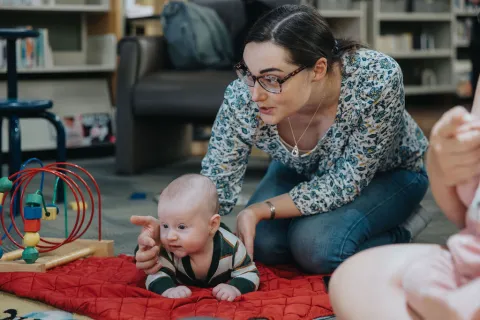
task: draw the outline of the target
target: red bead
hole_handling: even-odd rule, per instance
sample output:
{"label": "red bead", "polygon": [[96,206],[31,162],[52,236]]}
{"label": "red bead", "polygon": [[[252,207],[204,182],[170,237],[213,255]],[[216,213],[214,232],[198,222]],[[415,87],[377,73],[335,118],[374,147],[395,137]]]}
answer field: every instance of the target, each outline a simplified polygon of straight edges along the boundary
{"label": "red bead", "polygon": [[35,233],[39,231],[40,231],[41,224],[41,220],[39,219],[35,219],[33,220],[25,220],[24,227],[24,232],[30,232]]}

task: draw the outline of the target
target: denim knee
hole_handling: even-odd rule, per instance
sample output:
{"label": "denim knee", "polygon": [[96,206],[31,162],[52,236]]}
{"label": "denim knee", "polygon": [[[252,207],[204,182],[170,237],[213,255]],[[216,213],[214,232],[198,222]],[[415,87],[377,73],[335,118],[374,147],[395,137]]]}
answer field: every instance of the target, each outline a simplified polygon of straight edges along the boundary
{"label": "denim knee", "polygon": [[292,259],[287,240],[286,229],[283,233],[280,227],[278,232],[268,232],[268,229],[273,229],[266,227],[262,228],[262,224],[271,223],[271,221],[261,221],[257,227],[256,236],[254,242],[254,260],[262,263],[268,265],[287,264],[292,262]]}
{"label": "denim knee", "polygon": [[315,237],[314,239],[310,236],[300,232],[292,235],[289,240],[290,244],[291,254],[298,265],[306,272],[316,274],[331,274],[345,259],[343,258],[340,250],[341,246],[339,239],[334,239],[326,237]]}

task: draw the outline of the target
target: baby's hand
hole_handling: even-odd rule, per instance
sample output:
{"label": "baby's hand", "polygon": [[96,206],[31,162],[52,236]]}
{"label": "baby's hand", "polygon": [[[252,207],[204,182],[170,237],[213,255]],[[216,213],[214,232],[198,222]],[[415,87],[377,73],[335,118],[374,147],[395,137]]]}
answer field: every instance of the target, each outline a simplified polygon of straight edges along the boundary
{"label": "baby's hand", "polygon": [[162,294],[162,296],[169,298],[185,298],[191,296],[192,293],[190,289],[185,286],[179,286],[165,290]]}
{"label": "baby's hand", "polygon": [[231,302],[232,301],[237,297],[241,295],[241,293],[236,287],[226,284],[222,283],[218,285],[212,290],[212,294],[219,300],[226,300]]}

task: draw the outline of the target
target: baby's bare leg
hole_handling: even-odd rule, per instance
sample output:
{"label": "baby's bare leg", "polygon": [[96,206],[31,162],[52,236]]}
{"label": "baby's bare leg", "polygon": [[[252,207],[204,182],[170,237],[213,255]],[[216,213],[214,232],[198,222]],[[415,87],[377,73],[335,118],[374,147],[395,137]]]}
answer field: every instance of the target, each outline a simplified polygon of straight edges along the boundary
{"label": "baby's bare leg", "polygon": [[[472,280],[480,277],[480,237],[469,232],[472,231],[467,229],[450,237],[447,243],[455,264],[455,268],[459,276],[459,285],[467,283]],[[467,227],[476,228],[480,227],[478,223],[467,222]]]}
{"label": "baby's bare leg", "polygon": [[455,316],[449,319],[462,320],[480,320],[480,278],[478,278],[452,292],[448,296],[448,300],[451,311]]}
{"label": "baby's bare leg", "polygon": [[437,248],[430,253],[412,262],[405,271],[402,281],[405,292],[408,305],[424,319],[455,319],[454,312],[451,308],[448,299],[448,294],[458,288],[458,277],[452,256],[448,250]]}
{"label": "baby's bare leg", "polygon": [[441,249],[439,245],[408,244],[404,245],[391,245],[372,248],[359,253],[346,260],[334,273],[330,282],[330,298],[333,308],[338,320],[351,320],[380,319],[399,320],[412,319],[416,320],[421,318],[415,316],[414,312],[409,312],[404,291],[402,287],[402,278],[407,267],[413,262],[424,256],[436,253]]}

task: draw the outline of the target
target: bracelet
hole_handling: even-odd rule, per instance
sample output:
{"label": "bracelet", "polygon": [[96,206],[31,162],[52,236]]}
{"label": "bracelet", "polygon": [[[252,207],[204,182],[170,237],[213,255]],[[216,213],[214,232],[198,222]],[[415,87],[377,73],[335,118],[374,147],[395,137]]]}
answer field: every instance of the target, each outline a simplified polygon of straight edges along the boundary
{"label": "bracelet", "polygon": [[270,221],[271,220],[275,219],[275,215],[276,211],[275,206],[269,201],[265,201],[265,203],[269,206],[271,215],[270,217]]}

